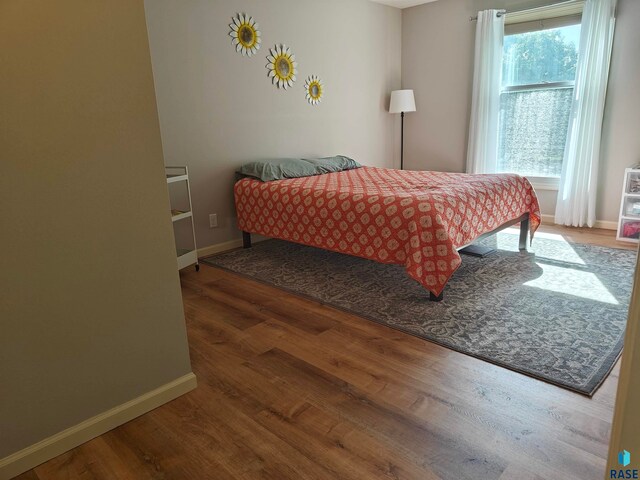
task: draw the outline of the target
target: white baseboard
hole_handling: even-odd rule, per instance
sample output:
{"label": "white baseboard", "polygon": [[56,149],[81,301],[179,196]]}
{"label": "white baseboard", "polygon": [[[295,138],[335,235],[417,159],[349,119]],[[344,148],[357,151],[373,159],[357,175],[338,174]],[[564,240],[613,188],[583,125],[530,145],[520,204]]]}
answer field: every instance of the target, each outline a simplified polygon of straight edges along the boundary
{"label": "white baseboard", "polygon": [[227,251],[232,250],[238,248],[242,246],[242,240],[239,239],[212,245],[202,248],[198,248],[197,253],[198,257],[200,258]]}
{"label": "white baseboard", "polygon": [[596,221],[594,227],[603,229],[612,230],[616,231],[618,227],[618,223],[614,221]]}
{"label": "white baseboard", "polygon": [[[611,221],[603,221],[597,220],[595,223],[594,228],[604,229],[611,230],[617,230],[617,222]],[[555,215],[542,214],[541,217],[542,224],[549,225],[555,225]]]}
{"label": "white baseboard", "polygon": [[[237,239],[235,240],[229,241],[212,245],[198,249],[197,253],[199,258],[200,258],[227,251],[242,247],[243,244],[242,239]],[[262,241],[269,239],[258,234],[252,234],[252,243],[258,243]]]}
{"label": "white baseboard", "polygon": [[189,373],[150,392],[93,417],[0,460],[0,480],[8,480],[78,446],[166,403],[196,388],[197,382],[194,373]]}

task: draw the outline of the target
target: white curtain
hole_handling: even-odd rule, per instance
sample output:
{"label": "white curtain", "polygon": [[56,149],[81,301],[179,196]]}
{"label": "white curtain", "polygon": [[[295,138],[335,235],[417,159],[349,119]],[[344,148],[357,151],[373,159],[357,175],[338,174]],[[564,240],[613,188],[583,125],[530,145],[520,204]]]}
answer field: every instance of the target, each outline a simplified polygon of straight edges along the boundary
{"label": "white curtain", "polygon": [[582,18],[581,35],[573,101],[555,214],[555,223],[577,227],[586,225],[593,227],[596,220],[596,196],[602,125],[615,23],[615,14],[616,0],[586,0]]}
{"label": "white curtain", "polygon": [[476,31],[472,105],[469,130],[469,138],[467,156],[467,173],[494,173],[497,168],[498,133],[503,44],[504,36],[504,15],[498,16],[499,10],[486,10],[478,13]]}

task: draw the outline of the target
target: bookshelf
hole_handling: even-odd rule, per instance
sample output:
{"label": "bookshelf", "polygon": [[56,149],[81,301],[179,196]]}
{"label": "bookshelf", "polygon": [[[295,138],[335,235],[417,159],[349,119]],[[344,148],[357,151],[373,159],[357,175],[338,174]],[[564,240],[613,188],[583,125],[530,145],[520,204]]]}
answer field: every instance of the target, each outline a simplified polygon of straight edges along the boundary
{"label": "bookshelf", "polygon": [[199,268],[191,197],[188,168],[186,166],[166,166],[165,172],[170,198],[170,210],[174,233],[178,269],[182,269],[191,265],[195,265],[196,272]]}
{"label": "bookshelf", "polygon": [[640,168],[626,168],[625,172],[621,200],[621,204],[618,224],[617,235],[618,240],[638,243],[640,236]]}

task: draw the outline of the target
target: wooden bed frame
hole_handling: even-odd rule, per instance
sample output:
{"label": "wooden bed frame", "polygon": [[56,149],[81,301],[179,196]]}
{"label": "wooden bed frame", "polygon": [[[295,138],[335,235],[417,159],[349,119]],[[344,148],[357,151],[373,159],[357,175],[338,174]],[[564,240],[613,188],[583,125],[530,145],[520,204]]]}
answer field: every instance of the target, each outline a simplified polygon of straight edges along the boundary
{"label": "wooden bed frame", "polygon": [[[527,242],[530,225],[530,214],[528,212],[519,217],[503,224],[491,231],[483,234],[476,238],[472,243],[458,247],[458,251],[480,240],[493,235],[516,224],[520,223],[519,248],[521,250],[527,250]],[[243,231],[243,248],[249,248],[252,246],[251,233],[249,232]],[[443,293],[437,296],[430,292],[429,291],[431,301],[443,301]]]}

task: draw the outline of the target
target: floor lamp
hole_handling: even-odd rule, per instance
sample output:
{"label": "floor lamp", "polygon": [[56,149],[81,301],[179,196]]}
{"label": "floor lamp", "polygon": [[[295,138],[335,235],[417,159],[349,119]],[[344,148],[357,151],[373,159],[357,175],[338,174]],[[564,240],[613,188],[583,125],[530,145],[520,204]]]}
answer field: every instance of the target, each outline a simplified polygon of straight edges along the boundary
{"label": "floor lamp", "polygon": [[416,108],[413,90],[407,89],[401,90],[392,91],[389,110],[389,113],[395,114],[400,113],[401,115],[401,171],[403,168],[404,126],[404,114],[407,112],[415,112]]}

